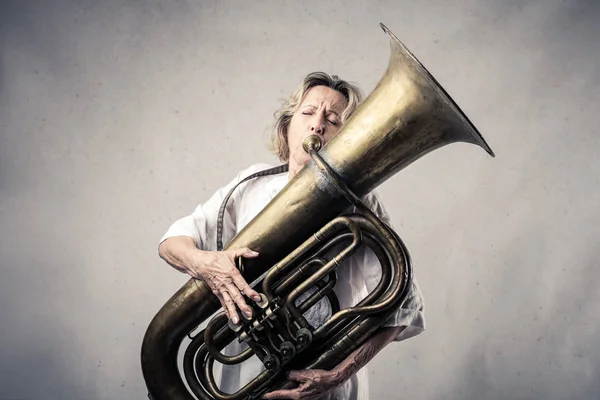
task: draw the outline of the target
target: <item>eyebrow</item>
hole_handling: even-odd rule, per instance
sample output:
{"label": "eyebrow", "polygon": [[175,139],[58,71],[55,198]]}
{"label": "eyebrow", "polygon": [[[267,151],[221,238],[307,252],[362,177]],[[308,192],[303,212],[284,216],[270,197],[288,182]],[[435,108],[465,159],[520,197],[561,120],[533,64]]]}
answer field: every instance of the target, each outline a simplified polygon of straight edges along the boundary
{"label": "eyebrow", "polygon": [[[331,108],[326,111],[329,113],[335,114],[338,118],[340,115],[332,108]],[[315,109],[319,108],[312,104],[305,104],[300,107],[309,107],[313,109]]]}

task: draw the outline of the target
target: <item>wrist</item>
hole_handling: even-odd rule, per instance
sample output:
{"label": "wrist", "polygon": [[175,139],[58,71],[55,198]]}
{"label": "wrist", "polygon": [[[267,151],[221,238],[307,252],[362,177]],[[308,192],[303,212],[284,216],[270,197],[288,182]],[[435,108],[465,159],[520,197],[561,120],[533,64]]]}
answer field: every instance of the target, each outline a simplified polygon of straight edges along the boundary
{"label": "wrist", "polygon": [[186,258],[185,266],[188,271],[197,271],[203,267],[206,263],[206,256],[208,252],[195,248],[193,249],[189,249]]}
{"label": "wrist", "polygon": [[339,364],[336,367],[329,371],[328,376],[331,382],[336,386],[340,386],[348,380],[354,371],[349,364],[343,362]]}

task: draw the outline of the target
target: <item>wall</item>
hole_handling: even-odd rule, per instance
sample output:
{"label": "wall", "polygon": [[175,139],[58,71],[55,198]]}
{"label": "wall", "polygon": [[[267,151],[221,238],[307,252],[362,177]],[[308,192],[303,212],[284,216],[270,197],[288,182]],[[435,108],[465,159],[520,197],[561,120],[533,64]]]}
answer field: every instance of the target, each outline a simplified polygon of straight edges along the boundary
{"label": "wall", "polygon": [[0,399],[129,399],[146,397],[139,359],[141,341],[148,323],[163,303],[188,279],[157,258],[157,241],[172,221],[188,213],[239,170],[255,161],[277,162],[265,147],[275,109],[309,71],[325,70],[356,82],[369,94],[387,67],[389,42],[377,24],[383,21],[422,61],[478,127],[498,156],[494,160],[477,147],[457,143],[426,156],[378,188],[397,229],[411,250],[418,281],[426,299],[427,329],[422,335],[386,348],[370,365],[372,398],[453,399],[592,399],[600,393],[599,325],[600,295],[598,289],[600,163],[597,131],[600,86],[599,3],[591,1],[336,1],[325,4],[314,1],[133,1],[49,0],[42,2],[7,0],[0,5],[0,360]]}

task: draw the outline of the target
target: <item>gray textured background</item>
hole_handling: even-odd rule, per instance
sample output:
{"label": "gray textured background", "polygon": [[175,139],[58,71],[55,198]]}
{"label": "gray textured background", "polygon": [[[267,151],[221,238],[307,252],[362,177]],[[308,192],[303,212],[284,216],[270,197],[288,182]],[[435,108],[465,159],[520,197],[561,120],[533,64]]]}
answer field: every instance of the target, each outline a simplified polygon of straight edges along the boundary
{"label": "gray textured background", "polygon": [[359,83],[368,94],[387,66],[390,45],[377,24],[382,20],[416,54],[468,114],[498,155],[494,160],[474,146],[457,144],[428,155],[382,185],[379,190],[398,230],[410,248],[426,303],[428,330],[417,338],[388,347],[371,365],[373,399],[597,399],[600,395],[600,297],[598,283],[600,172],[598,126],[600,107],[600,3],[596,1],[338,1],[325,3],[314,1],[18,1],[2,0],[0,10],[0,399],[123,399],[146,398],[139,362],[140,343],[149,321],[166,299],[187,280],[156,257],[156,242],[174,219],[186,214],[242,168],[256,161],[276,162],[264,147],[275,109],[308,71],[325,70]]}

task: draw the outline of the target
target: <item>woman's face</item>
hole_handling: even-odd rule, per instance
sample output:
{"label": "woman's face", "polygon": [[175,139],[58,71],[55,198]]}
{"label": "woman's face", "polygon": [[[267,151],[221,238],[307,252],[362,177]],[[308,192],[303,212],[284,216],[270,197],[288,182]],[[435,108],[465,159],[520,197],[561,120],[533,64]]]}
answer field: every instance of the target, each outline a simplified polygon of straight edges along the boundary
{"label": "woman's face", "polygon": [[341,128],[341,116],[347,105],[345,97],[339,92],[324,86],[315,86],[308,91],[303,100],[293,115],[288,128],[289,168],[294,175],[310,160],[310,155],[305,152],[302,145],[305,139],[309,136],[315,134],[322,138],[323,144],[327,143]]}

